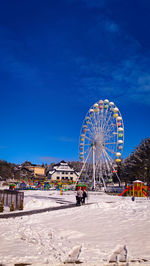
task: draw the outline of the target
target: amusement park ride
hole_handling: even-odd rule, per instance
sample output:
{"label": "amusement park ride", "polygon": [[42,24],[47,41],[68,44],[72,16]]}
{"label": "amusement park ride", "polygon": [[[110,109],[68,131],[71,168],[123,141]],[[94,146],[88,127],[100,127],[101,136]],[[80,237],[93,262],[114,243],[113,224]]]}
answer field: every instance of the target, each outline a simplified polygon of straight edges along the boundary
{"label": "amusement park ride", "polygon": [[122,117],[120,112],[117,106],[112,102],[107,99],[94,103],[88,111],[85,117],[82,125],[80,134],[79,153],[79,157],[82,162],[82,168],[79,174],[79,179],[82,180],[83,179],[89,182],[91,181],[94,189],[97,184],[103,184],[104,188],[106,188],[106,182],[112,179],[112,175],[116,173],[119,183],[120,181],[119,177],[117,173],[117,164],[121,162],[121,157],[123,149],[124,139],[124,126]]}

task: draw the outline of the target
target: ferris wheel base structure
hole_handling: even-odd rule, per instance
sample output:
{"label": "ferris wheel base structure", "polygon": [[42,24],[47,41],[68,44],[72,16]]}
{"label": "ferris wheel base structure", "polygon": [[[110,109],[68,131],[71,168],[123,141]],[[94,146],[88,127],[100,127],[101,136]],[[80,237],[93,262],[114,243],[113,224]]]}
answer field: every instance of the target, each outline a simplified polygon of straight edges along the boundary
{"label": "ferris wheel base structure", "polygon": [[88,111],[83,121],[80,133],[79,150],[79,158],[82,163],[82,168],[79,174],[79,180],[85,181],[89,183],[95,189],[97,185],[106,187],[107,183],[111,181],[115,173],[117,177],[120,184],[120,180],[118,174],[117,175],[118,164],[121,163],[121,159],[123,150],[124,140],[124,126],[122,116],[117,106],[112,102],[107,99],[103,100],[100,100],[92,105]]}

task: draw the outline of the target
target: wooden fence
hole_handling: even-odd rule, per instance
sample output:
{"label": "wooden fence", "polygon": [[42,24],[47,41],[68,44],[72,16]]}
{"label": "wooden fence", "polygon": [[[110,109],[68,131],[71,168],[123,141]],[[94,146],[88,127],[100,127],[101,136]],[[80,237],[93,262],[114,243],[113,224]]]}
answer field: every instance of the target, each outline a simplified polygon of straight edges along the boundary
{"label": "wooden fence", "polygon": [[4,206],[8,206],[10,207],[13,202],[14,204],[14,208],[16,211],[19,207],[22,199],[23,201],[24,199],[24,192],[15,191],[11,190],[7,190],[8,189],[4,190],[0,190],[0,201],[3,200],[4,204]]}

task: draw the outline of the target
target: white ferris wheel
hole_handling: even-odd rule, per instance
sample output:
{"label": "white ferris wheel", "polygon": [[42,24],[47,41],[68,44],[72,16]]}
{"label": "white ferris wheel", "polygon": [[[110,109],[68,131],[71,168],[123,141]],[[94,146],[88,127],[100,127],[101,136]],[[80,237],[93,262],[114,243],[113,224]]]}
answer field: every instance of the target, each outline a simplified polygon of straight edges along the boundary
{"label": "white ferris wheel", "polygon": [[79,157],[82,162],[82,168],[79,175],[79,179],[87,180],[93,182],[93,186],[95,189],[95,185],[101,182],[105,188],[106,186],[106,181],[111,178],[114,173],[117,175],[118,179],[117,170],[117,164],[121,162],[121,158],[123,150],[124,138],[124,126],[122,117],[120,112],[116,105],[112,102],[108,102],[110,101],[106,99],[105,100],[101,100],[92,105],[87,113],[83,122],[80,134],[79,153]]}

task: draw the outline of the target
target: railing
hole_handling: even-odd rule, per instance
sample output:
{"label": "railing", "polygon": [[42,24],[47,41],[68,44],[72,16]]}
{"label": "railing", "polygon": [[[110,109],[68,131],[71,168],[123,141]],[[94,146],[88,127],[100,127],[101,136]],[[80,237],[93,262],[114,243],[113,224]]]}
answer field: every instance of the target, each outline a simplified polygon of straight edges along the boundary
{"label": "railing", "polygon": [[24,192],[15,191],[11,190],[0,190],[0,202],[3,201],[4,206],[8,206],[10,207],[13,202],[14,206],[14,208],[16,211],[19,207],[22,200],[23,202],[24,198]]}

